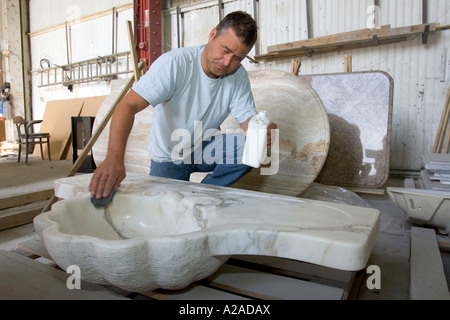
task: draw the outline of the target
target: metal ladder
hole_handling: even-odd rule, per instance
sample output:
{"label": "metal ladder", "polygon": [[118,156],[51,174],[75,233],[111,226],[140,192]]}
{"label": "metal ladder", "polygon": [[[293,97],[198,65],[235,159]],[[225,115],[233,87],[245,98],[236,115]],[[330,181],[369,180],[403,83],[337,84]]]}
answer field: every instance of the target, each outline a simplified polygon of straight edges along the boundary
{"label": "metal ladder", "polygon": [[40,78],[39,88],[57,85],[62,85],[70,87],[76,84],[98,81],[107,81],[115,79],[120,75],[129,73],[133,73],[133,70],[131,61],[132,57],[130,51],[99,57],[61,66],[55,65],[56,66],[31,71],[32,74],[37,74]]}

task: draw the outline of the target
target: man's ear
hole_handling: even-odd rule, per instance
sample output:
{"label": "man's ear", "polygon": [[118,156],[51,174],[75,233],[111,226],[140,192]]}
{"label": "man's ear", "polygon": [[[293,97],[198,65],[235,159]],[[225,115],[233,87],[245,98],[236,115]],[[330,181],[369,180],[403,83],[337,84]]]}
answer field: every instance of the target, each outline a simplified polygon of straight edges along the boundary
{"label": "man's ear", "polygon": [[217,29],[215,28],[213,28],[210,33],[209,38],[209,42],[211,42],[216,35],[217,33]]}

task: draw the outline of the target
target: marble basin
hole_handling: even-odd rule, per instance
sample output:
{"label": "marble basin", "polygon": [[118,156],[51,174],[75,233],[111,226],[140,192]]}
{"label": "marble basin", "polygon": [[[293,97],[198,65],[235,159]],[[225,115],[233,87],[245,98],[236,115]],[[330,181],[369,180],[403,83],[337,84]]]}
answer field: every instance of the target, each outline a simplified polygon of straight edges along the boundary
{"label": "marble basin", "polygon": [[42,238],[49,253],[56,263],[65,270],[71,265],[79,265],[82,279],[89,282],[114,285],[130,291],[142,292],[158,288],[171,289],[181,289],[193,282],[207,277],[213,273],[232,255],[261,255],[288,258],[343,270],[360,270],[365,267],[379,230],[380,214],[378,210],[373,209],[230,188],[139,175],[129,173],[117,192],[112,203],[106,208],[96,209],[91,203],[87,189],[91,174],[60,179],[55,186],[55,195],[66,198],[54,204],[51,211],[38,215],[34,220],[35,229]]}
{"label": "marble basin", "polygon": [[409,217],[411,221],[420,225],[429,225],[438,227],[440,232],[444,234],[450,234],[450,192],[440,191],[435,190],[417,189],[401,188],[387,187],[387,193],[396,206],[402,209]]}
{"label": "marble basin", "polygon": [[[267,114],[278,126],[279,132],[276,144],[279,148],[278,161],[273,161],[263,169],[254,169],[235,184],[234,188],[292,196],[300,196],[314,181],[319,174],[326,160],[330,143],[330,126],[327,112],[322,101],[310,85],[298,77],[287,72],[276,70],[256,70],[248,72],[257,111],[265,110]],[[147,150],[153,115],[152,106],[137,114],[128,141],[124,160],[127,172],[146,174],[150,172],[151,160]],[[102,132],[92,150],[95,162],[98,166],[106,157],[109,135],[109,123]],[[121,91],[119,86],[111,90],[111,94],[104,102],[97,113],[93,128],[95,131],[110,109],[111,102]],[[239,124],[230,115],[222,124],[220,128],[223,133],[232,132],[239,129]],[[191,175],[191,182],[200,182],[207,173],[195,173]],[[273,171],[273,174],[262,174],[261,170]]]}

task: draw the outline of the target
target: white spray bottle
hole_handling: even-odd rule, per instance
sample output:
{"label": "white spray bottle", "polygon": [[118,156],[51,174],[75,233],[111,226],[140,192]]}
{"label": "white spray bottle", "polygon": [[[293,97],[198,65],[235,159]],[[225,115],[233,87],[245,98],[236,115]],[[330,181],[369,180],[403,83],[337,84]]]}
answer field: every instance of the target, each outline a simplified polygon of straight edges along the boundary
{"label": "white spray bottle", "polygon": [[267,131],[271,124],[272,124],[272,120],[267,116],[266,111],[261,111],[251,119],[248,127],[246,141],[244,150],[242,163],[255,168],[259,168],[266,158],[267,154]]}

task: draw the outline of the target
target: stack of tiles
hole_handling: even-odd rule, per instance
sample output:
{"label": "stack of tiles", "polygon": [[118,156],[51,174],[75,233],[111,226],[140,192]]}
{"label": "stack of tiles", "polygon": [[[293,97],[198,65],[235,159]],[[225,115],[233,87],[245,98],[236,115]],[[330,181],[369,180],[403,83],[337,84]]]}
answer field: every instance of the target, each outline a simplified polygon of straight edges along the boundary
{"label": "stack of tiles", "polygon": [[424,168],[421,172],[421,184],[422,188],[430,190],[445,191],[450,191],[450,154],[444,154],[428,153],[421,156],[424,164]]}

